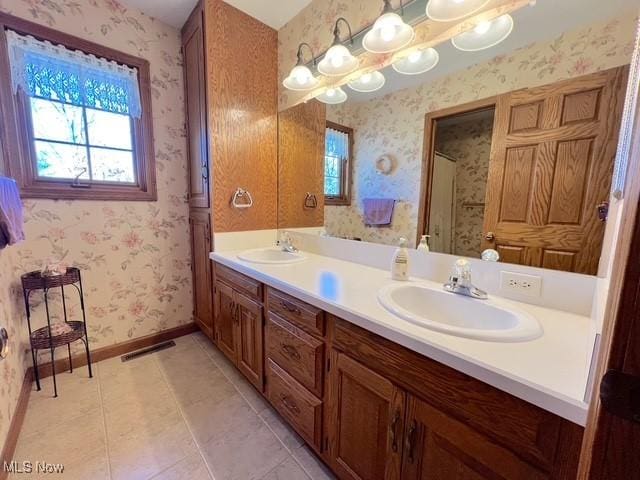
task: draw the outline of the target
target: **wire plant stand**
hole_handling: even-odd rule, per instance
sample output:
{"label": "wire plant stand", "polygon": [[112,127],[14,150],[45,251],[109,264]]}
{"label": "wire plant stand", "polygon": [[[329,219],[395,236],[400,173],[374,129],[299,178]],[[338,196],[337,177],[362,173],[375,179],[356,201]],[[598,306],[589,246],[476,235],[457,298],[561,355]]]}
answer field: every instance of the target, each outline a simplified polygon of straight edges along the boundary
{"label": "wire plant stand", "polygon": [[[29,272],[21,276],[30,341],[32,358],[37,390],[41,391],[40,378],[38,367],[38,350],[49,350],[51,357],[51,366],[53,379],[54,397],[57,397],[57,389],[55,365],[55,349],[62,346],[66,345],[68,350],[70,374],[74,371],[71,353],[71,345],[74,341],[81,340],[85,346],[89,375],[92,379],[92,367],[86,323],[86,319],[81,274],[79,268],[68,268],[65,274],[59,275],[45,276],[39,271]],[[32,330],[30,299],[31,293],[39,290],[43,291],[45,309],[47,321],[47,326]],[[65,295],[65,286],[76,288],[79,296],[82,315],[82,321],[72,321],[68,319]],[[64,318],[64,324],[54,325],[52,330],[50,307],[50,289],[60,288]]]}

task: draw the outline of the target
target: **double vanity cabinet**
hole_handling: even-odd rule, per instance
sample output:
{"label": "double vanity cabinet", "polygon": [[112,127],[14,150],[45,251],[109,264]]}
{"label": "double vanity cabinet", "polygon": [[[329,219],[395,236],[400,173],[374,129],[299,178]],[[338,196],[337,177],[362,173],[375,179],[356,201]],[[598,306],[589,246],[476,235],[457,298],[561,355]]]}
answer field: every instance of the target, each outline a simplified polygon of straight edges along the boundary
{"label": "double vanity cabinet", "polygon": [[213,339],[219,348],[335,473],[340,479],[447,479],[575,479],[583,430],[580,426],[357,326],[215,261],[215,315]]}

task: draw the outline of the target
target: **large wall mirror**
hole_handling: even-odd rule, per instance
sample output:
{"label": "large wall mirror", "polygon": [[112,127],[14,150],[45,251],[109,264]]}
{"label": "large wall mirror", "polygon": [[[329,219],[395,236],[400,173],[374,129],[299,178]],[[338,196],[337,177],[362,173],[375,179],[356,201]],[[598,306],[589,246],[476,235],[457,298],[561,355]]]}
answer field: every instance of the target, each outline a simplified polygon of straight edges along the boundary
{"label": "large wall mirror", "polygon": [[449,41],[436,46],[440,61],[431,70],[415,75],[400,74],[392,67],[383,68],[384,86],[368,94],[344,87],[347,100],[334,105],[313,100],[280,113],[279,228],[314,227],[328,236],[396,245],[402,236],[415,246],[427,234],[431,251],[478,258],[486,249],[497,250],[500,261],[587,274],[597,274],[606,224],[606,217],[637,18],[637,1],[571,0],[564,2],[539,1],[536,5],[513,12],[514,29],[499,45],[473,52],[459,50]]}

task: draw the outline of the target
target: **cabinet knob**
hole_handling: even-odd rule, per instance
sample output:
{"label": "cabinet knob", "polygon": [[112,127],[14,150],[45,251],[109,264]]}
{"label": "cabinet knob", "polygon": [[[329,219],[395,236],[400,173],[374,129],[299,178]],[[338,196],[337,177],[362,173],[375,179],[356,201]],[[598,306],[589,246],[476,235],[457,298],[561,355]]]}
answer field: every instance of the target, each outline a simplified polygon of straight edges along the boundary
{"label": "cabinet knob", "polygon": [[495,236],[494,232],[487,232],[484,237],[486,241],[492,242],[495,241]]}

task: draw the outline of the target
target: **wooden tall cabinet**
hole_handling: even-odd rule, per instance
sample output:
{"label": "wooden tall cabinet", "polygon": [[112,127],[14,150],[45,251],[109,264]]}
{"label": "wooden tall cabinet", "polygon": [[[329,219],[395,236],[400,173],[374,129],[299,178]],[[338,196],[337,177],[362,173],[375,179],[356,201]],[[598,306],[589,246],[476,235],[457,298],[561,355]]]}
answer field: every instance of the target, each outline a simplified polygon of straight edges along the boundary
{"label": "wooden tall cabinet", "polygon": [[[194,319],[206,334],[215,340],[214,332],[218,331],[225,342],[226,324],[216,330],[214,317],[216,297],[213,293],[213,267],[208,255],[214,248],[214,233],[277,228],[277,32],[221,0],[205,0],[197,4],[182,30],[188,167],[188,200],[190,211],[194,304]],[[242,330],[251,336],[255,312],[254,305],[235,298],[236,304],[241,306],[237,314]],[[243,367],[248,371],[256,367],[256,353],[245,344],[236,344],[230,340],[220,348],[239,348]],[[242,210],[232,207],[231,198],[238,188],[247,189],[255,201],[252,208]],[[224,322],[232,312],[226,312],[227,304],[219,305]],[[224,294],[218,293],[217,298],[225,300]]]}
{"label": "wooden tall cabinet", "polygon": [[214,339],[213,276],[212,265],[208,255],[213,250],[210,202],[210,174],[207,133],[205,59],[204,11],[199,4],[189,18],[182,30],[182,47],[184,71],[186,123],[187,140],[189,221],[191,240],[191,259],[193,294],[193,319],[209,338]]}
{"label": "wooden tall cabinet", "polygon": [[205,47],[204,14],[201,8],[197,8],[183,28],[182,37],[182,45],[184,72],[187,145],[189,172],[189,207],[194,208],[203,208],[208,209],[210,205],[208,148],[207,135],[205,57]]}

